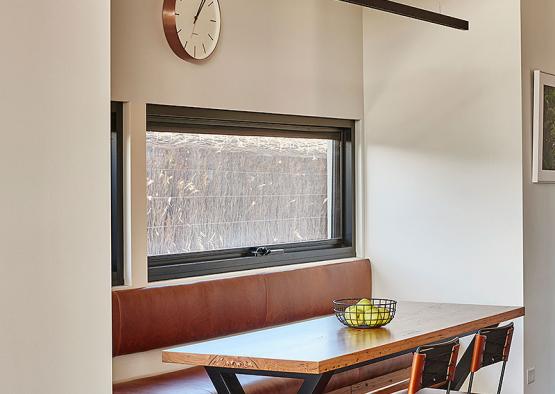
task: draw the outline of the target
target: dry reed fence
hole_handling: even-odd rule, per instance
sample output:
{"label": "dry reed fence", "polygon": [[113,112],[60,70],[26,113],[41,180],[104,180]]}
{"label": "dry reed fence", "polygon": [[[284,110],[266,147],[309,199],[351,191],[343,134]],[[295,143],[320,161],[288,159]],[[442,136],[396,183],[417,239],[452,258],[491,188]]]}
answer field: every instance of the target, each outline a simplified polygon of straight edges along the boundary
{"label": "dry reed fence", "polygon": [[326,239],[328,235],[328,218],[327,153],[330,145],[328,141],[320,140],[267,137],[234,136],[148,132],[147,138],[148,254],[153,255],[172,254],[229,248]]}

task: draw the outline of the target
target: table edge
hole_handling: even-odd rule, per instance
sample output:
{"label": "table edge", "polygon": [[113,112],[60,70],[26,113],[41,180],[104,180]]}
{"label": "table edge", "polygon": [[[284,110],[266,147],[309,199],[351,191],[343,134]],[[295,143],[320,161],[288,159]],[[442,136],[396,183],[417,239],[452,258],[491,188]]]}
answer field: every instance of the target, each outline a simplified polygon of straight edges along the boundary
{"label": "table edge", "polygon": [[[419,346],[446,340],[458,336],[467,336],[483,328],[496,324],[516,319],[525,315],[525,307],[515,307],[515,309],[510,310],[455,326],[420,335],[412,338],[365,350],[345,356],[342,356],[318,362],[317,373],[322,373],[346,367],[376,358],[385,357],[414,349]],[[341,359],[353,357],[355,361],[346,363],[342,362]],[[398,346],[401,341],[404,346]],[[396,351],[391,351],[392,347]]]}
{"label": "table edge", "polygon": [[416,347],[458,336],[467,336],[480,329],[525,316],[525,307],[508,307],[512,309],[469,322],[424,334],[405,340],[401,340],[370,349],[321,361],[277,360],[273,359],[209,354],[183,353],[173,351],[169,349],[162,351],[162,363],[183,364],[197,366],[208,366],[226,368],[295,373],[320,374],[347,367],[370,360],[391,356],[399,353],[412,351]]}

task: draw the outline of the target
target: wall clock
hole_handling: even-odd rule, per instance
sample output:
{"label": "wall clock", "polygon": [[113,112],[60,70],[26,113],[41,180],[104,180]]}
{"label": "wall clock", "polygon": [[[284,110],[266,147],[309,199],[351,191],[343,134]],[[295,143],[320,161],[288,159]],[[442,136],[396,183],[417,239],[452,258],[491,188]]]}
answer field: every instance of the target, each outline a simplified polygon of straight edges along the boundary
{"label": "wall clock", "polygon": [[221,21],[220,5],[218,0],[164,0],[163,11],[163,25],[166,38],[171,48],[176,55],[185,60],[203,60],[208,58],[214,51],[218,43],[220,37]]}

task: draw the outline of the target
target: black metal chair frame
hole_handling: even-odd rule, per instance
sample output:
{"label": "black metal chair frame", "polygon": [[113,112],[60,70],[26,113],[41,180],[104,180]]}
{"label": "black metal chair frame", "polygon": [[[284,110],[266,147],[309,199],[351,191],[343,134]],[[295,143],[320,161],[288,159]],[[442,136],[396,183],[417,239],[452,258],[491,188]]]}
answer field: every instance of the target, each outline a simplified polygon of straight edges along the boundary
{"label": "black metal chair frame", "polygon": [[[512,322],[504,326],[487,328],[479,330],[475,337],[472,344],[473,353],[473,358],[480,357],[476,362],[480,364],[475,368],[471,368],[470,378],[468,392],[471,393],[475,373],[481,368],[502,362],[502,368],[498,387],[497,394],[501,393],[507,363],[514,331],[514,324]],[[482,343],[477,345],[476,337],[483,337]]]}
{"label": "black metal chair frame", "polygon": [[414,354],[413,363],[409,385],[408,393],[417,393],[420,389],[427,388],[435,388],[446,384],[446,394],[450,394],[451,386],[455,376],[457,365],[458,355],[460,347],[459,338],[455,338],[449,341],[419,347]]}

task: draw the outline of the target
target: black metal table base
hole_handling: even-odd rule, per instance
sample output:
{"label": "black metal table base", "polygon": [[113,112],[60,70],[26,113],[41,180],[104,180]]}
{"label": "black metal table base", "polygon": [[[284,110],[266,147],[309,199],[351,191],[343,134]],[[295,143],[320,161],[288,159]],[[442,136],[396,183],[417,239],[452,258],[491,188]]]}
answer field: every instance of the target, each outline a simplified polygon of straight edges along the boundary
{"label": "black metal table base", "polygon": [[210,367],[206,367],[207,374],[216,388],[218,394],[245,394],[245,393],[235,373],[224,370],[217,368]]}
{"label": "black metal table base", "polygon": [[321,374],[307,374],[269,371],[262,371],[235,369],[215,367],[205,367],[207,373],[215,387],[218,394],[246,394],[237,378],[237,374],[243,374],[278,377],[297,379],[304,380],[298,392],[300,394],[322,394],[333,374],[332,372]]}
{"label": "black metal table base", "polygon": [[473,338],[471,342],[468,346],[456,367],[455,380],[451,385],[451,389],[455,391],[459,391],[468,377],[470,373],[470,368],[473,355],[474,344],[475,340]]}
{"label": "black metal table base", "polygon": [[298,392],[300,394],[309,394],[316,393],[318,394],[323,393],[328,383],[332,376],[332,372],[319,375],[311,375],[305,378],[303,383]]}

